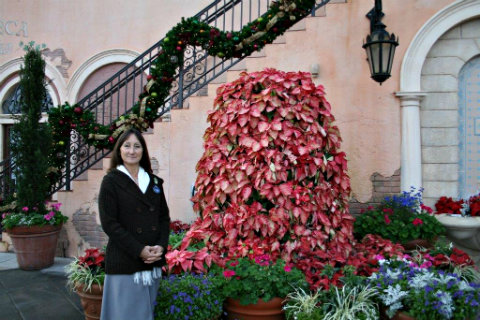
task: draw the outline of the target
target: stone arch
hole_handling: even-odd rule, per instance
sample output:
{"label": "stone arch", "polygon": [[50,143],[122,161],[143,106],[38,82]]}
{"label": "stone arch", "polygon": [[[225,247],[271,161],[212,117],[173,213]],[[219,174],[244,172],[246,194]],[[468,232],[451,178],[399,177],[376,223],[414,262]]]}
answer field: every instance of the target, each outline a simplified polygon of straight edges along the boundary
{"label": "stone arch", "polygon": [[[400,90],[397,94],[401,101],[402,111],[402,123],[401,174],[401,190],[408,190],[410,186],[425,187],[424,195],[432,201],[438,192],[425,185],[423,177],[425,170],[422,166],[422,151],[421,130],[420,101],[429,95],[422,89],[422,71],[426,62],[427,56],[434,45],[447,31],[462,23],[480,16],[480,2],[476,0],[458,0],[440,11],[429,19],[416,34],[409,46],[402,61],[400,80]],[[470,57],[465,57],[467,60],[477,53],[472,52]],[[477,45],[475,51],[480,50]],[[461,67],[459,65],[457,75]]]}
{"label": "stone arch", "polygon": [[[4,100],[6,96],[20,81],[19,73],[22,65],[23,65],[23,58],[18,58],[8,62],[0,67],[0,102]],[[65,101],[66,93],[66,84],[62,75],[56,68],[47,61],[46,61],[45,74],[47,78],[47,89],[53,101],[54,106],[61,104]]]}
{"label": "stone arch", "polygon": [[74,103],[77,99],[80,90],[85,81],[93,72],[102,67],[114,63],[131,63],[139,54],[133,51],[124,49],[113,49],[111,50],[105,51],[95,55],[82,64],[74,73],[68,85],[67,90],[68,93],[67,97],[67,101]]}

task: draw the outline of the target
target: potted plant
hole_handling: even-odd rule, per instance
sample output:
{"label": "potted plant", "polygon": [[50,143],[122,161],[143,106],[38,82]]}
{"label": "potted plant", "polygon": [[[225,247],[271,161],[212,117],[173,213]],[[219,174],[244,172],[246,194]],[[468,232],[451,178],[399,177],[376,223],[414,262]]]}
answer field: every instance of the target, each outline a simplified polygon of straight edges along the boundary
{"label": "potted plant", "polygon": [[222,272],[225,280],[222,287],[222,291],[226,298],[225,309],[228,319],[255,319],[266,312],[272,317],[269,319],[283,319],[283,313],[282,305],[284,300],[289,293],[296,289],[306,289],[308,285],[302,272],[298,269],[280,259],[273,261],[269,255],[265,254],[250,257],[242,257],[228,262]]}
{"label": "potted plant", "polygon": [[433,211],[422,203],[422,190],[416,191],[413,187],[410,191],[406,191],[399,195],[387,197],[376,207],[370,207],[357,218],[354,224],[354,233],[357,239],[361,239],[368,234],[377,234],[384,238],[403,245],[406,249],[410,250],[415,249],[416,245],[425,246],[432,246],[434,239],[445,232],[445,229],[433,215]]}
{"label": "potted plant", "polygon": [[[287,301],[284,307],[287,319],[306,320],[348,320],[352,319],[371,320],[377,320],[379,313],[375,298],[377,294],[375,289],[371,288],[367,283],[367,277],[358,276],[354,266],[347,265],[342,268],[341,284],[338,286],[332,286],[327,290],[306,291],[300,288],[291,293],[287,297]],[[323,272],[330,273],[334,267],[327,265]]]}
{"label": "potted plant", "polygon": [[67,284],[69,287],[79,295],[84,312],[86,320],[95,319],[100,319],[103,290],[103,286],[105,277],[105,265],[104,261],[105,257],[105,253],[101,250],[97,248],[93,248],[85,250],[85,255],[77,258],[65,267],[68,279]]}
{"label": "potted plant", "polygon": [[447,236],[458,246],[466,249],[473,250],[470,253],[478,256],[480,249],[480,243],[477,239],[478,232],[480,228],[480,194],[471,196],[467,199],[461,199],[455,200],[450,197],[443,196],[439,198],[435,204],[436,214],[436,218],[446,229]]}
{"label": "potted plant", "polygon": [[45,203],[50,187],[48,173],[51,169],[48,158],[52,145],[50,129],[45,123],[40,123],[43,101],[46,96],[45,63],[41,56],[40,48],[32,42],[25,46],[24,64],[20,72],[20,85],[21,89],[20,106],[22,112],[13,127],[11,146],[11,152],[16,164],[14,171],[16,195],[15,200],[2,208],[5,218],[1,221],[12,240],[19,266],[22,270],[35,270],[44,268],[53,264],[58,236],[62,225],[68,219],[58,210],[59,204],[48,207]]}
{"label": "potted plant", "polygon": [[199,274],[185,273],[178,275],[171,275],[164,277],[160,283],[155,310],[155,319],[164,320],[190,319],[203,320],[211,320],[218,319],[222,313],[224,296],[220,288],[221,279],[217,276],[211,273],[205,274]]}
{"label": "potted plant", "polygon": [[202,242],[214,262],[223,265],[226,261],[251,255],[270,254],[273,260],[280,258],[302,270],[312,286],[320,286],[317,270],[329,263],[344,263],[353,248],[353,218],[348,212],[350,185],[345,154],[340,149],[341,138],[322,86],[316,86],[309,73],[300,72],[284,72],[272,69],[266,69],[260,72],[242,73],[236,81],[221,86],[217,92],[214,109],[208,116],[209,125],[204,136],[205,151],[197,165],[196,192],[192,199],[198,217],[187,233],[179,251],[185,250],[193,240]]}
{"label": "potted plant", "polygon": [[[373,274],[369,279],[369,284],[378,291],[378,301],[385,312],[387,319],[414,319],[418,320],[439,319],[475,319],[480,305],[480,290],[478,285],[469,278],[462,277],[456,274],[432,266],[431,258],[427,258],[414,262],[406,259],[400,260],[380,260],[381,266],[379,272]],[[474,272],[464,274],[474,274]]]}

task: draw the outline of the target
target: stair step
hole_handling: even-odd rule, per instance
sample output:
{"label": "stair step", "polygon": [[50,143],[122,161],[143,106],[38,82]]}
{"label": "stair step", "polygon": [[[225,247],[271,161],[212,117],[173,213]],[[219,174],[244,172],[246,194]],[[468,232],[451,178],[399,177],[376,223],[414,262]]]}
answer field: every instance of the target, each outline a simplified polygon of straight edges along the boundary
{"label": "stair step", "polygon": [[306,30],[306,19],[303,19],[299,21],[287,30],[287,32],[303,31]]}
{"label": "stair step", "polygon": [[253,52],[249,57],[250,58],[259,58],[266,57],[266,55],[264,49],[261,49],[263,50]]}
{"label": "stair step", "polygon": [[286,39],[285,36],[281,35],[283,36],[279,36],[271,43],[274,44],[284,44],[286,43]]}
{"label": "stair step", "polygon": [[[213,84],[220,84],[225,83],[227,78],[226,73],[225,71],[224,73],[223,73],[209,83]],[[208,94],[208,89],[207,92]]]}
{"label": "stair step", "polygon": [[228,69],[228,71],[243,71],[247,69],[246,66],[246,61],[247,60],[243,59],[235,65]]}
{"label": "stair step", "polygon": [[[326,6],[323,6],[321,7],[315,11],[315,17],[325,17],[327,15],[326,12]],[[331,3],[330,1],[329,3]]]}

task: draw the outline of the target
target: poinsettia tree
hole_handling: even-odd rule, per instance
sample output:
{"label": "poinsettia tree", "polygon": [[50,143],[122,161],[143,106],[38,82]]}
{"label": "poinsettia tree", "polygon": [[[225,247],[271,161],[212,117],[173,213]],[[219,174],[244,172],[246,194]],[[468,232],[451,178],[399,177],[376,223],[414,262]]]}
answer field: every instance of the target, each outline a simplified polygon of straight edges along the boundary
{"label": "poinsettia tree", "polygon": [[333,124],[334,118],[325,96],[323,87],[314,84],[309,73],[297,72],[283,72],[272,69],[267,69],[261,72],[243,73],[238,80],[219,87],[214,103],[214,109],[208,115],[209,126],[204,135],[204,153],[197,165],[196,193],[192,199],[198,218],[187,233],[183,243],[183,250],[193,241],[204,241],[209,252],[217,263],[233,258],[268,253],[274,258],[281,258],[296,265],[303,270],[312,285],[319,281],[321,269],[327,264],[345,263],[352,249],[353,218],[348,212],[348,200],[350,189],[345,153],[339,150],[341,140],[338,128]]}

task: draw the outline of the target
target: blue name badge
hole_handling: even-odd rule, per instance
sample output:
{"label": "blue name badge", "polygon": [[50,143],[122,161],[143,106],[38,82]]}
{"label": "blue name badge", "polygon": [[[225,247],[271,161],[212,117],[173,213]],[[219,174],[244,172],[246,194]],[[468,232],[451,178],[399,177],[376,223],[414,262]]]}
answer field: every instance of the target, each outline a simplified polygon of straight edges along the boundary
{"label": "blue name badge", "polygon": [[161,189],[156,185],[153,186],[153,191],[158,194],[161,192]]}

